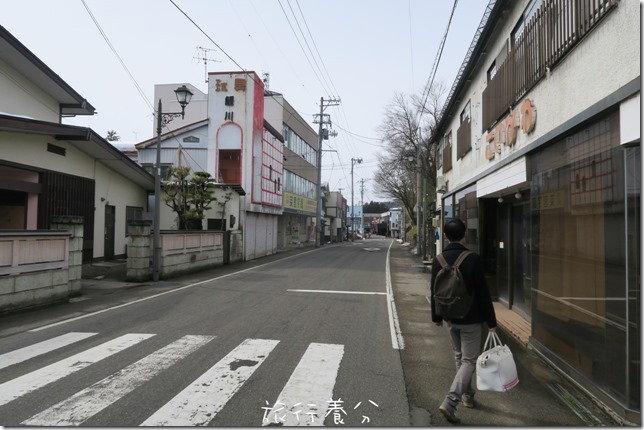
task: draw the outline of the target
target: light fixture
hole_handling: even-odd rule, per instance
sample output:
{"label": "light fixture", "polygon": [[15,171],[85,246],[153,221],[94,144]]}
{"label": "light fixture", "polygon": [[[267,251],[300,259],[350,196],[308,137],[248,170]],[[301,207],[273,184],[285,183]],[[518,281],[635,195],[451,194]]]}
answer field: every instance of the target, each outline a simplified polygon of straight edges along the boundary
{"label": "light fixture", "polygon": [[162,128],[174,119],[180,117],[185,118],[185,108],[191,100],[193,94],[184,84],[175,90],[176,97],[181,107],[181,112],[176,112],[164,113],[162,110],[162,102],[159,98],[157,113],[157,135],[156,154],[155,177],[154,214],[153,247],[153,281],[158,282],[160,275],[160,256],[161,252],[160,245],[160,230],[161,180],[160,170],[161,170],[160,156],[161,148],[161,138]]}
{"label": "light fixture", "polygon": [[182,119],[183,117],[184,110],[191,100],[193,93],[185,86],[187,85],[183,85],[174,90],[178,101],[182,108]]}
{"label": "light fixture", "polygon": [[518,193],[514,193],[516,194],[514,195],[516,199],[520,199],[522,198],[522,194],[520,192],[516,192]]}
{"label": "light fixture", "polygon": [[503,203],[504,201],[503,197],[499,197],[497,201],[499,202],[497,203]]}

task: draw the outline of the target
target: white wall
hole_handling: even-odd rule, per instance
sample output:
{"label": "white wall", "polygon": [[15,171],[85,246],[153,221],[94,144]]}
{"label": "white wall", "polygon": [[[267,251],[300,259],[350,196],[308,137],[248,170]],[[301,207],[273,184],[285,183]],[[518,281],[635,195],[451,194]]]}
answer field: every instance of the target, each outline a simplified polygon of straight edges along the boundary
{"label": "white wall", "polygon": [[116,172],[97,162],[94,178],[95,182],[95,198],[94,239],[93,258],[104,257],[104,240],[105,214],[104,209],[107,204],[115,206],[115,238],[114,251],[115,255],[125,255],[127,242],[126,233],[126,206],[133,206],[140,207],[146,212],[147,192]]}
{"label": "white wall", "polygon": [[[527,135],[518,129],[516,144],[511,147],[502,146],[502,152],[489,162],[485,157],[486,134],[481,133],[481,121],[482,91],[487,87],[487,71],[509,37],[528,1],[517,2],[501,25],[500,36],[491,45],[470,85],[460,97],[462,101],[453,111],[452,120],[446,131],[452,130],[453,143],[452,150],[453,169],[443,174],[450,183],[450,191],[460,184],[488,169],[498,162],[527,145],[614,92],[627,83],[640,76],[640,17],[639,2],[623,1],[612,11],[544,78],[524,97],[533,100],[538,114],[534,131]],[[460,114],[470,97],[472,118],[472,150],[461,160],[456,159],[457,138],[456,133],[460,123]]]}
{"label": "white wall", "polygon": [[278,217],[273,215],[261,214],[249,212],[246,215],[244,229],[244,238],[245,260],[250,260],[261,257],[271,255],[277,252],[278,233]]}
{"label": "white wall", "polygon": [[[183,85],[185,85],[193,94],[192,99],[186,107],[184,113],[184,118],[179,117],[174,119],[163,128],[162,134],[205,119],[207,118],[208,100],[208,96],[193,85],[188,83],[176,83],[174,84],[156,84],[154,90],[154,100],[153,102],[155,113],[158,109],[158,103],[160,98],[162,101],[162,112],[170,112],[181,113],[181,107],[178,102],[174,90]],[[153,119],[152,130],[151,136],[156,136],[157,132],[157,120]]]}
{"label": "white wall", "polygon": [[[144,189],[80,151],[70,144],[64,141],[55,141],[55,145],[66,148],[66,156],[54,154],[47,151],[47,142],[53,140],[46,136],[12,133],[0,133],[0,152],[5,160],[25,165],[82,177],[95,180],[95,192],[94,247],[93,258],[104,256],[104,228],[105,224],[104,209],[106,202],[116,207],[115,250],[116,255],[124,254],[126,242],[125,235],[125,216],[126,206],[135,206],[142,207],[145,212],[147,205],[147,193]],[[100,201],[101,197],[105,198],[104,202]]]}
{"label": "white wall", "polygon": [[[208,149],[208,126],[203,126],[177,135],[161,141],[161,164],[167,164],[189,166],[193,172],[200,171],[208,171],[212,176],[216,178],[213,171],[209,171],[207,163]],[[138,150],[138,162],[142,165],[152,165],[156,164],[156,144]],[[183,139],[191,136],[199,138],[199,142],[192,143],[183,141]]]}
{"label": "white wall", "polygon": [[52,122],[60,123],[59,112],[59,106],[57,101],[45,93],[38,87],[18,73],[5,62],[0,59],[0,112],[7,113],[18,116],[24,116],[35,119]]}

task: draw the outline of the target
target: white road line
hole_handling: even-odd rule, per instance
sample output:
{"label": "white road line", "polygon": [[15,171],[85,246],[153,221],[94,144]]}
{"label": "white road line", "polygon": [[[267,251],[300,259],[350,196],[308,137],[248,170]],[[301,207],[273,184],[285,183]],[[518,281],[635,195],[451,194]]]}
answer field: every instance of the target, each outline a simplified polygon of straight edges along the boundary
{"label": "white road line", "polygon": [[247,339],[197,379],[141,424],[143,426],[204,426],[208,424],[240,388],[266,358],[279,342],[278,340]]}
{"label": "white road line", "polygon": [[329,290],[320,290],[298,289],[289,289],[287,291],[292,292],[296,292],[319,293],[334,293],[341,294],[374,295],[385,295],[388,293],[382,292],[369,292],[351,291]]}
{"label": "white road line", "polygon": [[21,425],[34,426],[78,426],[97,413],[106,408],[147,381],[212,340],[215,336],[195,336],[187,335],[150,355],[100,381],[51,407],[24,421]]}
{"label": "white road line", "polygon": [[386,264],[386,276],[387,306],[389,318],[391,336],[392,338],[392,345],[394,349],[400,350],[404,349],[404,340],[401,331],[393,294],[390,267],[390,249],[394,242],[392,240],[387,251]]}
{"label": "white road line", "polygon": [[311,343],[288,381],[284,387],[272,409],[263,416],[263,425],[280,424],[284,426],[322,426],[333,393],[338,371],[344,352],[344,345],[315,343]]}
{"label": "white road line", "polygon": [[28,360],[35,357],[85,339],[95,335],[98,333],[87,333],[71,332],[60,336],[44,341],[19,349],[0,355],[0,369]]}
{"label": "white road line", "polygon": [[34,391],[112,355],[153,336],[153,334],[127,334],[60,361],[40,369],[4,383],[0,385],[0,405],[3,405],[22,396]]}
{"label": "white road line", "polygon": [[36,328],[27,331],[32,332],[36,332],[60,325],[70,322],[82,319],[113,310],[117,309],[137,303],[153,299],[162,296],[204,284],[210,282],[222,279],[270,265],[307,254],[312,252],[316,252],[322,249],[330,249],[328,248],[318,248],[313,250],[305,252],[253,267],[213,278],[205,280],[150,296],[139,299],[126,303],[86,314]]}

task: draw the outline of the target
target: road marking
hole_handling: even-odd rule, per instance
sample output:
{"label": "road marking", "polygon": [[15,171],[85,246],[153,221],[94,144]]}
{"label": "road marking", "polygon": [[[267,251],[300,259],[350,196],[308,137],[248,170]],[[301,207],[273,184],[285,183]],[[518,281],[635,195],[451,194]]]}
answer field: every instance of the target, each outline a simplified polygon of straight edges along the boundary
{"label": "road marking", "polygon": [[141,426],[206,426],[226,404],[266,358],[279,342],[278,340],[247,339],[231,352],[142,423]]}
{"label": "road marking", "polygon": [[322,425],[332,397],[338,371],[344,352],[344,345],[315,343],[311,343],[277,399],[271,410],[264,415],[263,426],[279,424],[285,426]]}
{"label": "road marking", "polygon": [[296,292],[319,293],[329,293],[346,294],[379,295],[385,295],[388,293],[382,292],[369,292],[351,291],[329,290],[319,290],[297,289],[287,289],[287,291],[292,292]]}
{"label": "road marking", "polygon": [[127,334],[60,361],[40,369],[4,383],[0,385],[0,405],[3,405],[22,396],[34,391],[99,361],[153,336],[153,334]]}
{"label": "road marking", "polygon": [[392,345],[394,349],[400,350],[404,349],[404,341],[401,330],[395,304],[392,287],[390,265],[390,250],[394,242],[392,240],[387,251],[386,264],[386,274],[387,306],[389,318],[391,336],[392,338]]}
{"label": "road marking", "polygon": [[112,404],[144,383],[212,340],[215,336],[195,336],[187,335],[150,355],[98,382],[21,423],[22,425],[35,426],[78,426],[94,415]]}
{"label": "road marking", "polygon": [[250,271],[280,262],[307,254],[312,252],[316,252],[322,249],[329,249],[327,248],[318,248],[313,250],[304,252],[267,263],[217,277],[205,280],[150,296],[139,299],[126,303],[86,314],[36,328],[27,331],[32,332],[36,332],[60,325],[70,322],[75,321],[113,310],[166,295],[214,281]]}
{"label": "road marking", "polygon": [[0,355],[0,369],[28,360],[35,357],[85,339],[95,335],[98,333],[86,333],[72,332],[19,349]]}

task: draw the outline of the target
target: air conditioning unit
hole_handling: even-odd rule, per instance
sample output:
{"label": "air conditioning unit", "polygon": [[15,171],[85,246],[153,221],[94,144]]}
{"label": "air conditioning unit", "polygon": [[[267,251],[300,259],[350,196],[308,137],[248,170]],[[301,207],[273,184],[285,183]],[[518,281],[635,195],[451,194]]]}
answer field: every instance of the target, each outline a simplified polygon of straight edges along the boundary
{"label": "air conditioning unit", "polygon": [[446,190],[446,182],[444,176],[438,174],[436,182],[437,186],[437,192],[442,193],[444,193]]}

